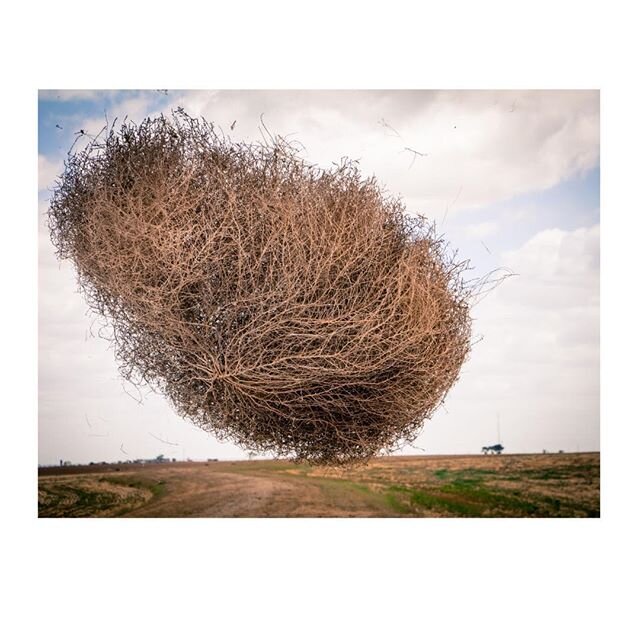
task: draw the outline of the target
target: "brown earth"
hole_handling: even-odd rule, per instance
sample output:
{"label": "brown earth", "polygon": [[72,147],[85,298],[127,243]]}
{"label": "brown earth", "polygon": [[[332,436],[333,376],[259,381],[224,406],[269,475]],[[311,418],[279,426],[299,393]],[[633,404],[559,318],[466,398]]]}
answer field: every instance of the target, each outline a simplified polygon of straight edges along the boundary
{"label": "brown earth", "polygon": [[95,516],[164,517],[477,517],[599,517],[600,453],[576,454],[553,454],[462,456],[404,456],[377,458],[365,465],[344,469],[313,467],[284,460],[230,462],[99,465],[39,469],[39,517],[91,517]]}

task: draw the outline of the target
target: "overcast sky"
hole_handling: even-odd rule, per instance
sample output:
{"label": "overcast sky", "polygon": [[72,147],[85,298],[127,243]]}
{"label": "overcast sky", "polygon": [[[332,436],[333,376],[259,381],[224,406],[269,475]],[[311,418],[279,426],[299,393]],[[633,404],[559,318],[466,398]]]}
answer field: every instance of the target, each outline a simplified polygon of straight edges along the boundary
{"label": "overcast sky", "polygon": [[181,105],[192,115],[206,116],[237,140],[260,140],[260,115],[270,131],[302,142],[308,161],[327,166],[345,156],[359,159],[363,174],[375,174],[389,192],[403,196],[409,210],[432,218],[462,258],[469,258],[478,277],[500,266],[517,273],[480,302],[473,310],[476,344],[443,408],[424,427],[413,448],[406,446],[402,453],[475,453],[500,439],[507,452],[599,449],[599,93],[587,91],[373,91],[166,91],[41,91],[39,97],[39,463],[107,461],[156,456],[202,458],[244,458],[247,454],[230,443],[221,443],[175,415],[163,397],[143,393],[143,403],[135,401],[136,390],[122,385],[109,343],[90,334],[93,319],[77,289],[72,264],[57,262],[47,233],[45,216],[50,190],[79,129],[96,135],[109,117],[140,119]]}

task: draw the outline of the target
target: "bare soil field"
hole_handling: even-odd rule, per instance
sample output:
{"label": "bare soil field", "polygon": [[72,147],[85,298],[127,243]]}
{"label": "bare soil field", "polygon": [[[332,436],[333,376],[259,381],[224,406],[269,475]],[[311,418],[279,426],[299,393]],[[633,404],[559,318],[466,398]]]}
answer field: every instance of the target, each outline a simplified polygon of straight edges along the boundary
{"label": "bare soil field", "polygon": [[344,469],[313,467],[284,460],[228,462],[188,462],[136,465],[103,465],[39,468],[38,512],[40,517],[600,517],[600,453],[574,454],[556,454],[381,457],[364,465]]}

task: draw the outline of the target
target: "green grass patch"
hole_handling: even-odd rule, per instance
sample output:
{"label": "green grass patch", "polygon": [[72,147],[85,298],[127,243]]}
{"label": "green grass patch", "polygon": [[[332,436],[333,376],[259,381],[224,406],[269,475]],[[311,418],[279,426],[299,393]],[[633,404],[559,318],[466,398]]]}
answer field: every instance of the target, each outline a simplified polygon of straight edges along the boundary
{"label": "green grass patch", "polygon": [[423,510],[449,513],[459,516],[473,516],[477,517],[493,515],[516,516],[523,516],[536,515],[539,510],[538,506],[534,503],[524,499],[479,485],[479,480],[471,478],[459,478],[446,485],[430,488],[414,488],[395,486],[390,487],[390,492],[407,496],[410,504]]}
{"label": "green grass patch", "polygon": [[387,491],[384,495],[384,498],[387,504],[395,513],[402,514],[407,514],[413,512],[410,506],[399,498],[398,494],[391,491]]}

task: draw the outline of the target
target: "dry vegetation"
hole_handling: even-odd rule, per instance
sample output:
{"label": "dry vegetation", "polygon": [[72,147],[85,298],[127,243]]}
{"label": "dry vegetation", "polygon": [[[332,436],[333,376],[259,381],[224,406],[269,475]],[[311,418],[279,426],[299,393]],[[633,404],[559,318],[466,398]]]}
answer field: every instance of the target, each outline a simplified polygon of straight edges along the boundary
{"label": "dry vegetation", "polygon": [[374,179],[363,179],[354,162],[344,161],[328,172],[301,161],[294,148],[280,138],[252,145],[231,142],[209,124],[178,113],[108,130],[85,149],[70,156],[51,202],[49,218],[52,237],[60,257],[73,259],[90,308],[107,318],[123,376],[136,384],[148,384],[167,395],[179,413],[222,439],[230,439],[248,449],[319,463],[339,464],[368,458],[414,438],[423,423],[435,411],[458,376],[469,349],[471,287],[461,279],[466,265],[457,261],[431,227],[418,233],[399,200],[385,196]]}
{"label": "dry vegetation", "polygon": [[349,468],[327,468],[283,461],[184,463],[138,466],[132,465],[42,469],[39,484],[39,513],[41,517],[94,516],[167,517],[533,517],[598,517],[600,512],[600,462],[598,453],[533,455],[384,457],[373,459],[368,464]]}

